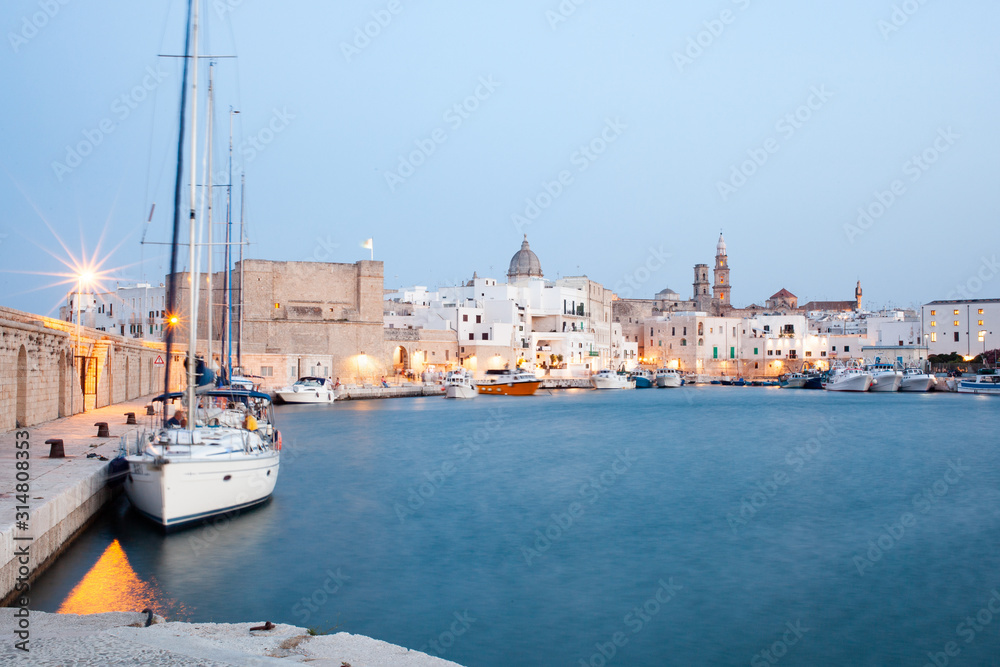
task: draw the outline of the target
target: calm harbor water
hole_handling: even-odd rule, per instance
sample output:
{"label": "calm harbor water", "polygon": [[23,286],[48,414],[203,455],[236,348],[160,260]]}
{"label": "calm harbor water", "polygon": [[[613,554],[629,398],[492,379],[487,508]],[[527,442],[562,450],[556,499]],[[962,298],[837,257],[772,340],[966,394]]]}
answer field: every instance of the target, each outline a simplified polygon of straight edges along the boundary
{"label": "calm harbor water", "polygon": [[272,502],[231,521],[163,536],[133,513],[124,499],[109,508],[35,585],[33,600],[41,611],[102,611],[113,605],[139,610],[149,601],[174,618],[216,622],[271,621],[367,635],[473,666],[544,665],[898,665],[951,664],[1000,664],[1000,612],[1000,564],[1000,438],[997,430],[998,398],[937,394],[868,395],[710,386],[613,392],[565,391],[528,398],[481,397],[471,402],[428,398],[340,403],[324,407],[282,407],[277,413],[285,444],[280,479]]}

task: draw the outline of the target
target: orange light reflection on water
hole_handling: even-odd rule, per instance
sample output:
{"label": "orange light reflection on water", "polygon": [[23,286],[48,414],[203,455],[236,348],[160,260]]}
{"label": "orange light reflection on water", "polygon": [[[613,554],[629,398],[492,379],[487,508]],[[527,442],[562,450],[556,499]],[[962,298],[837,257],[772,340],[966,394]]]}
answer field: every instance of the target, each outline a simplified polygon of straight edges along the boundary
{"label": "orange light reflection on water", "polygon": [[136,574],[118,540],[114,540],[107,548],[97,562],[73,589],[56,612],[62,614],[91,614],[118,611],[140,611],[148,607],[156,613],[177,620],[187,615],[183,606],[165,597],[159,589],[155,581],[145,582]]}

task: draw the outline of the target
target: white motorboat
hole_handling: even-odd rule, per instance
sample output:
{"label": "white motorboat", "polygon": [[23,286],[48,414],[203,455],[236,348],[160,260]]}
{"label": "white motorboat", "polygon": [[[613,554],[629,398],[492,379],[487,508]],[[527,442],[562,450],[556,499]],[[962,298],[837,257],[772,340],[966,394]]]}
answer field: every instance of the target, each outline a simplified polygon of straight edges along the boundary
{"label": "white motorboat", "polygon": [[[281,443],[280,433],[275,429],[270,399],[266,394],[233,390],[214,390],[198,395],[194,422],[182,427],[166,427],[140,432],[132,443],[122,442],[129,469],[124,488],[132,506],[145,516],[165,528],[171,528],[248,508],[266,501],[272,494],[278,477]],[[180,398],[181,393],[160,396],[153,401],[164,403]]]}
{"label": "white motorboat", "polygon": [[635,389],[635,381],[629,378],[625,375],[621,375],[611,370],[605,369],[591,376],[591,383],[594,389]]}
{"label": "white motorboat", "polygon": [[894,364],[873,363],[875,364],[867,364],[864,369],[871,373],[873,378],[870,389],[873,392],[894,392],[899,391],[903,377],[903,373],[895,368]]}
{"label": "white motorboat", "polygon": [[682,386],[684,379],[679,371],[675,369],[665,368],[661,368],[656,371],[656,386],[659,388],[676,388]]}
{"label": "white motorboat", "polygon": [[959,378],[952,377],[947,374],[941,373],[943,374],[935,374],[935,384],[932,385],[932,391],[947,392],[956,392],[958,386]]}
{"label": "white motorboat", "polygon": [[868,391],[872,384],[873,378],[872,374],[863,369],[856,366],[851,366],[847,367],[837,367],[831,370],[826,383],[823,388],[828,391],[843,391],[864,392]]}
{"label": "white motorboat", "polygon": [[974,380],[964,378],[958,378],[957,385],[957,391],[960,393],[984,394],[1000,396],[1000,373],[995,369],[984,368],[979,371]]}
{"label": "white motorboat", "polygon": [[286,403],[332,403],[335,399],[335,387],[329,378],[322,378],[310,376],[301,378],[292,385],[276,391],[276,396]]}
{"label": "white motorboat", "polygon": [[477,388],[473,381],[471,374],[462,367],[448,373],[447,374],[444,381],[446,398],[462,398],[466,399],[475,398],[478,394]]}
{"label": "white motorboat", "polygon": [[902,379],[899,390],[902,392],[926,392],[931,391],[937,381],[935,377],[918,368],[911,367],[904,370]]}

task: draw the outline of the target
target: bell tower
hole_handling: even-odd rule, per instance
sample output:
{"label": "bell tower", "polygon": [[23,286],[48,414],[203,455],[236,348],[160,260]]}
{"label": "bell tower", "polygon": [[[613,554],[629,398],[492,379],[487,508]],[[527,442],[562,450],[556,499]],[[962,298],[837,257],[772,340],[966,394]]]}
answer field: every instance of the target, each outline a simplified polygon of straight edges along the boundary
{"label": "bell tower", "polygon": [[856,311],[862,311],[862,290],[860,280],[858,280],[855,292],[856,305],[855,308]]}
{"label": "bell tower", "polygon": [[730,272],[728,261],[726,245],[724,238],[721,232],[720,233],[715,261],[714,275],[715,283],[713,289],[713,296],[719,300],[720,305],[725,306],[731,306],[731,295]]}

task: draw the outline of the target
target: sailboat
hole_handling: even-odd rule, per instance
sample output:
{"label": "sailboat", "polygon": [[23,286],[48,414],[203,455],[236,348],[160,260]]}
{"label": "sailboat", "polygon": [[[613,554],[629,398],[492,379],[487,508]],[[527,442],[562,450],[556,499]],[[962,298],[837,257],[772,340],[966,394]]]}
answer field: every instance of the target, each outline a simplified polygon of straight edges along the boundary
{"label": "sailboat", "polygon": [[[169,392],[172,334],[168,329],[164,394],[153,400],[161,406],[162,426],[137,433],[135,441],[122,443],[129,471],[125,481],[125,491],[133,507],[146,517],[167,529],[238,511],[265,502],[273,493],[279,472],[281,437],[274,425],[273,410],[268,394],[231,388],[211,389],[209,372],[198,372],[205,365],[196,355],[199,280],[192,280],[188,325],[187,386],[184,392]],[[174,230],[169,293],[170,311],[174,313],[177,251],[179,244],[181,185],[183,170],[184,121],[189,63],[194,63],[191,144],[192,163],[197,145],[198,0],[189,0],[184,72],[181,91],[181,114],[175,190]],[[190,191],[189,265],[192,276],[196,275],[195,170],[192,165]],[[180,401],[180,406],[168,420],[168,405]]]}

